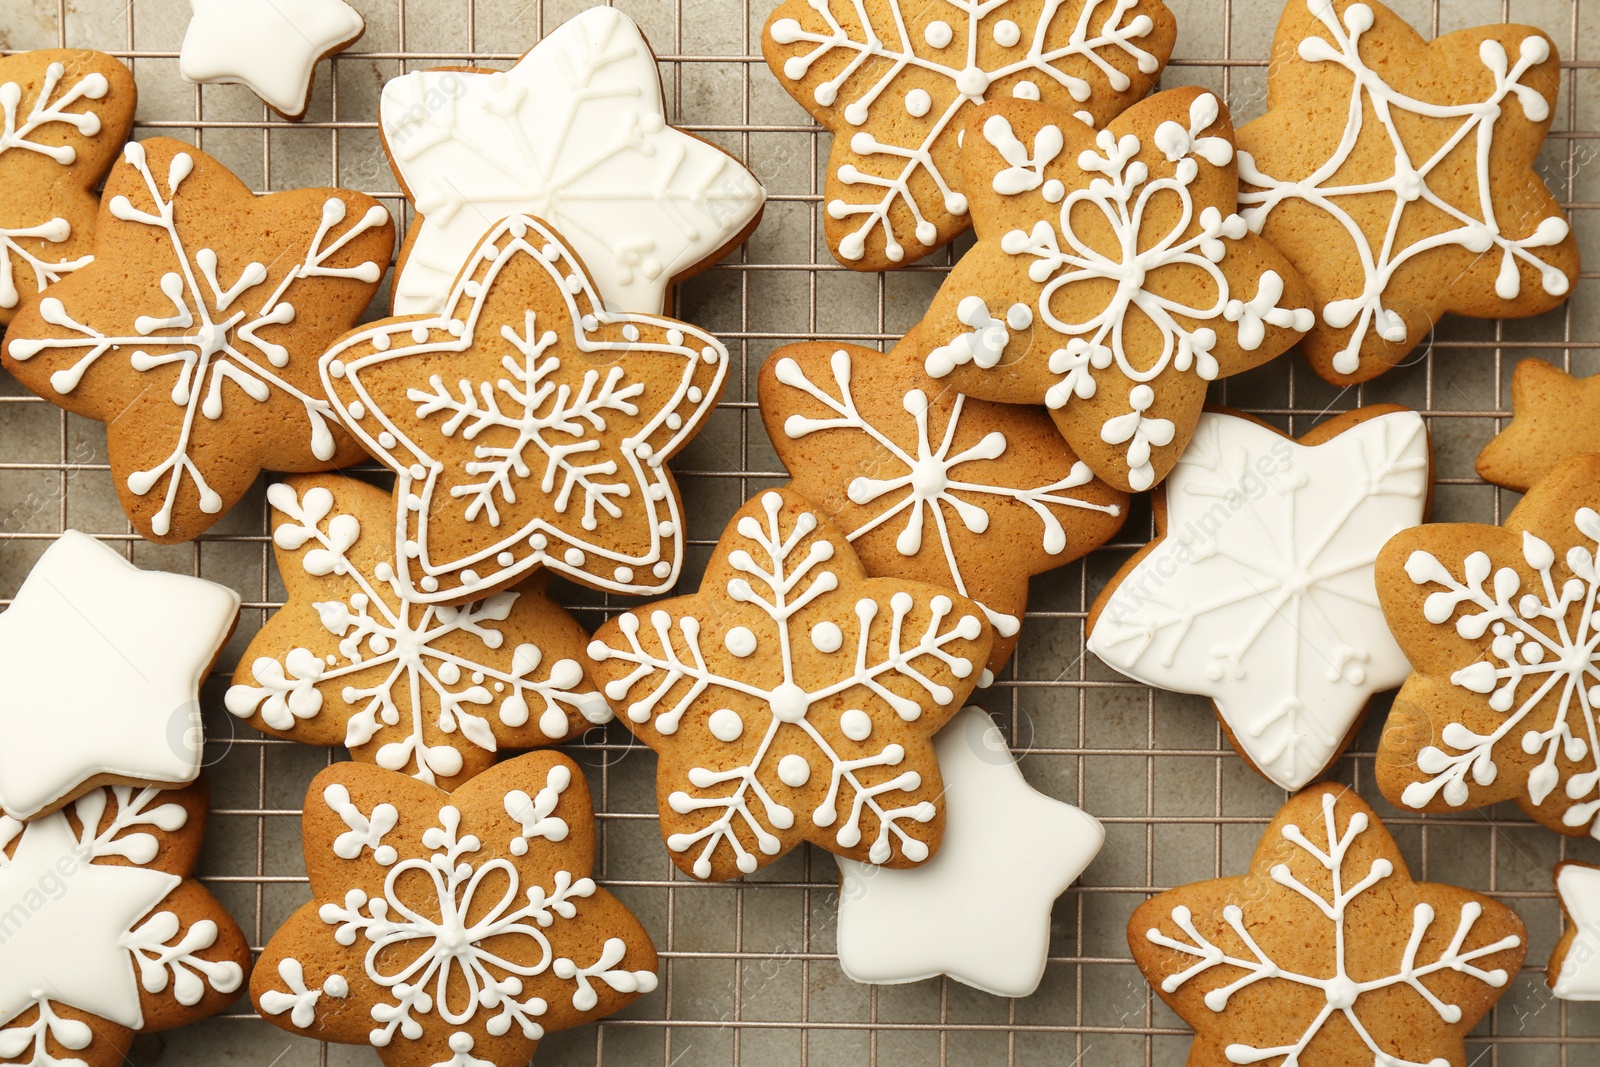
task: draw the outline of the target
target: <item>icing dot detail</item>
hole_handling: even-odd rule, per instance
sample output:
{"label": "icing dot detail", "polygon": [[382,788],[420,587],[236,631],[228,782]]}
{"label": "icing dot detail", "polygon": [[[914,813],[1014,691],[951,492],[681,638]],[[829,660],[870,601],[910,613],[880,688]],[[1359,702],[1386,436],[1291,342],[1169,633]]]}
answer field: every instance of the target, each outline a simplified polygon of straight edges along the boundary
{"label": "icing dot detail", "polygon": [[744,726],[742,716],[730,709],[724,708],[713,712],[708,721],[708,728],[714,737],[726,743],[734,742],[743,734]]}
{"label": "icing dot detail", "polygon": [[1021,39],[1021,30],[1017,23],[1008,19],[1003,19],[994,23],[992,31],[994,41],[1003,47],[1014,47]]}
{"label": "icing dot detail", "polygon": [[942,49],[949,46],[953,39],[953,31],[950,25],[942,20],[934,20],[925,27],[923,35],[925,43],[936,49]]}
{"label": "icing dot detail", "polygon": [[824,653],[833,653],[839,650],[843,642],[843,635],[839,626],[830,620],[825,620],[814,625],[810,632],[811,640],[815,648]]}
{"label": "icing dot detail", "polygon": [[928,114],[932,103],[930,94],[922,88],[914,88],[907,93],[904,99],[904,103],[907,113],[914,117],[921,118]]}
{"label": "icing dot detail", "polygon": [[872,729],[871,717],[864,711],[860,709],[848,709],[840,715],[840,730],[848,738],[856,742],[864,741],[870,736]]}
{"label": "icing dot detail", "polygon": [[758,644],[756,636],[749,628],[742,626],[737,626],[730,629],[725,635],[724,644],[728,652],[738,658],[747,658],[755,652]]}
{"label": "icing dot detail", "polygon": [[803,787],[809,780],[811,776],[811,767],[805,758],[797,754],[791,753],[783,757],[778,763],[778,777],[784,784],[794,788]]}

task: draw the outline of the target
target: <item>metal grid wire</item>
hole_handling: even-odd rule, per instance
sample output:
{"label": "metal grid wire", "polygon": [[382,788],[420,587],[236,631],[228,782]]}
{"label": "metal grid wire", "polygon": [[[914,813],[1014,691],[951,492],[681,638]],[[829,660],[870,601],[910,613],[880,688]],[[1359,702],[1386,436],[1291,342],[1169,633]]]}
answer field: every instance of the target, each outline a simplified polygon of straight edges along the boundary
{"label": "metal grid wire", "polygon": [[[1109,831],[1103,854],[1057,906],[1048,974],[1035,997],[1007,1002],[946,980],[872,989],[845,980],[832,953],[837,872],[830,858],[805,846],[748,881],[703,886],[681,876],[664,856],[654,811],[654,757],[615,725],[574,746],[599,804],[599,877],[641,915],[663,955],[663,986],[619,1018],[545,1040],[540,1064],[1181,1064],[1189,1031],[1152,996],[1129,959],[1123,932],[1129,912],[1152,891],[1243,870],[1264,825],[1285,798],[1234,755],[1203,701],[1132,685],[1084,654],[1082,625],[1094,592],[1152,530],[1148,506],[1138,505],[1118,542],[1035,582],[1022,641],[1010,666],[980,699],[1003,726],[1032,783],[1099,816]],[[839,269],[821,240],[821,176],[829,141],[779,89],[759,57],[758,31],[775,0],[628,0],[658,52],[673,120],[744,158],[772,193],[762,230],[727,262],[679,289],[675,314],[718,332],[738,361],[725,400],[706,432],[677,462],[693,541],[682,589],[696,589],[707,553],[741,500],[784,478],[755,411],[754,374],[778,344],[817,337],[888,345],[918,319],[953,256],[881,277]],[[201,872],[259,947],[306,894],[297,823],[307,781],[336,754],[256,736],[220,709],[227,676],[283,590],[270,561],[266,506],[260,488],[196,544],[158,549],[130,534],[111,489],[102,426],[60,413],[4,379],[0,396],[0,592],[11,595],[52,536],[69,525],[123,544],[140,565],[189,572],[236,586],[246,598],[244,617],[205,696],[215,810]],[[375,104],[384,79],[448,62],[506,66],[586,0],[359,0],[369,31],[354,50],[321,67],[310,117],[291,128],[239,87],[190,88],[177,78],[175,58],[189,6],[174,0],[6,0],[0,7],[0,51],[77,45],[111,51],[134,66],[141,90],[138,136],[164,134],[198,142],[262,192],[330,183],[369,191],[410,222],[378,144]],[[1354,391],[1327,387],[1294,354],[1217,387],[1213,397],[1302,434],[1329,411],[1394,400],[1428,415],[1438,461],[1434,518],[1499,522],[1515,498],[1476,479],[1471,460],[1508,416],[1508,375],[1519,358],[1536,355],[1583,374],[1600,370],[1593,268],[1562,311],[1519,323],[1447,321],[1408,365]],[[1561,925],[1549,878],[1558,859],[1600,860],[1600,848],[1539,829],[1512,806],[1423,819],[1386,806],[1372,787],[1372,759],[1386,700],[1335,773],[1377,804],[1418,876],[1486,890],[1519,909],[1532,933],[1528,966],[1468,1046],[1472,1064],[1590,1064],[1600,1058],[1600,1008],[1552,1001],[1541,972]],[[1505,18],[1548,31],[1562,49],[1562,97],[1540,167],[1568,208],[1590,264],[1600,262],[1600,142],[1590,110],[1600,97],[1600,4],[1592,0],[1409,0],[1396,8],[1427,35]],[[1264,108],[1266,58],[1280,0],[1168,0],[1180,22],[1179,46],[1161,85],[1201,84],[1221,93],[1241,123]],[[243,1003],[217,1021],[136,1042],[135,1063],[363,1064],[375,1062],[366,1048],[322,1047],[256,1021]],[[607,599],[564,585],[557,592],[592,628],[614,607]]]}

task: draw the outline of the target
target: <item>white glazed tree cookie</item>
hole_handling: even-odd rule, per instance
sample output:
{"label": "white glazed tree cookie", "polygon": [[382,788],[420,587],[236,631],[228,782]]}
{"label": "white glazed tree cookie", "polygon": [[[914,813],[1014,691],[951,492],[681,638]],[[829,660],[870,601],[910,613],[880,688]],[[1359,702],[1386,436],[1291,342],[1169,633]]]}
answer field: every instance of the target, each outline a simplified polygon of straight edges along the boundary
{"label": "white glazed tree cookie", "polygon": [[362,36],[366,25],[360,13],[343,0],[190,0],[194,13],[186,31],[179,57],[179,71],[186,81],[203,84],[228,83],[245,85],[281,116],[295,121],[307,112],[317,62],[347,48]]}

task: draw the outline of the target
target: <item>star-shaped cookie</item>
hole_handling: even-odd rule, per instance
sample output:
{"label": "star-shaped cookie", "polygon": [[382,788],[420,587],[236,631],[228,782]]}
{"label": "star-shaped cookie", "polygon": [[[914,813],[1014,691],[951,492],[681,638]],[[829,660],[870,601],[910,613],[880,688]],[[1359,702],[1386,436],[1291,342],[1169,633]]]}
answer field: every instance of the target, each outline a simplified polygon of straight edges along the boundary
{"label": "star-shaped cookie", "polygon": [[1193,431],[1210,381],[1257,366],[1285,351],[1311,323],[1307,292],[1286,260],[1233,213],[1238,190],[1231,121],[1214,94],[1189,88],[1157,93],[1096,132],[1068,112],[1025,100],[1007,100],[975,110],[966,128],[962,161],[978,242],[958,262],[909,340],[925,358],[927,371],[968,396],[1015,404],[1044,404],[1072,449],[1096,475],[1120,491],[1145,491],[1167,475]]}
{"label": "star-shaped cookie", "polygon": [[398,537],[413,565],[399,575],[408,596],[418,603],[458,604],[483,598],[544,567],[604,591],[642,595],[670,590],[681,569],[684,539],[680,498],[666,461],[696,436],[720,396],[729,363],[727,350],[709,333],[669,318],[606,312],[581,259],[555,230],[531,216],[510,216],[484,234],[439,315],[385,319],[344,337],[321,358],[324,389],[345,423],[371,454],[397,473]]}
{"label": "star-shaped cookie", "polygon": [[1534,165],[1549,126],[1561,79],[1555,45],[1532,27],[1502,24],[1460,30],[1429,43],[1378,0],[1288,0],[1275,37],[1268,79],[1268,112],[1238,131],[1241,214],[1301,271],[1314,300],[1317,320],[1301,346],[1319,375],[1342,386],[1371,379],[1401,362],[1446,312],[1497,319],[1536,315],[1562,302],[1577,280],[1580,257],[1570,226]]}
{"label": "star-shaped cookie", "polygon": [[813,342],[783,347],[766,360],[760,376],[760,403],[768,433],[791,476],[791,487],[824,510],[846,534],[870,573],[946,585],[978,602],[996,633],[988,670],[1000,670],[1017,642],[1027,598],[1029,577],[1080,558],[1108,540],[1122,527],[1128,498],[1092,476],[1041,410],[967,399],[926,374],[912,345],[901,344],[888,354],[857,346]]}
{"label": "star-shaped cookie", "polygon": [[1129,920],[1128,937],[1136,963],[1163,1000],[1196,1030],[1188,1067],[1213,1067],[1274,1062],[1302,1067],[1351,1067],[1356,1064],[1465,1065],[1464,1037],[1507,989],[1526,953],[1526,930],[1514,911],[1487,897],[1450,885],[1413,882],[1397,845],[1367,805],[1343,786],[1322,785],[1290,799],[1267,829],[1246,875],[1183,886],[1145,901]]}
{"label": "star-shaped cookie", "polygon": [[49,285],[91,261],[98,200],[95,191],[116,159],[131,129],[138,95],[132,74],[120,61],[104,53],[64,49],[29,52],[0,58],[0,187],[7,191],[0,199],[0,329],[10,322],[19,307]]}
{"label": "star-shaped cookie", "polygon": [[0,914],[4,915],[4,937],[0,939],[0,1058],[8,1062],[67,1067],[119,1067],[136,1033],[171,1029],[211,1016],[229,1005],[243,985],[251,957],[246,938],[221,904],[190,876],[198,855],[207,814],[208,790],[203,782],[175,791],[120,786],[90,791],[62,810],[24,824],[0,816]]}
{"label": "star-shaped cookie", "polygon": [[107,182],[96,232],[95,261],[57,283],[16,317],[4,336],[4,367],[27,388],[73,413],[107,422],[111,470],[124,510],[140,535],[163,544],[192,540],[249,490],[260,470],[315,471],[350,465],[362,456],[322,395],[314,362],[330,342],[359,321],[381,279],[392,249],[393,225],[387,211],[372,198],[343,189],[305,189],[257,197],[218,161],[184,142],[159,138],[129,143]]}
{"label": "star-shaped cookie", "polygon": [[313,779],[304,804],[304,848],[312,898],[271,937],[256,969],[250,992],[263,1018],[293,1033],[323,1041],[371,1045],[386,1066],[527,1064],[544,1035],[609,1016],[657,986],[657,955],[637,917],[591,877],[595,857],[594,822],[589,791],[580,767],[562,755],[540,751],[498,765],[450,793],[382,768],[354,763],[335,764]]}
{"label": "star-shaped cookie", "polygon": [[977,604],[936,587],[900,579],[868,578],[848,539],[808,502],[789,490],[768,490],[746,503],[727,528],[710,561],[700,592],[617,616],[598,631],[590,652],[609,698],[627,727],[660,755],[657,782],[662,832],[674,863],[697,878],[721,880],[755,872],[806,840],[843,857],[890,867],[915,866],[931,856],[943,830],[942,788],[931,736],[962,706],[989,655],[990,633]]}
{"label": "star-shaped cookie", "polygon": [[1480,452],[1475,463],[1478,474],[1491,483],[1525,492],[1554,467],[1569,456],[1600,451],[1600,376],[1578,378],[1541,359],[1525,359],[1518,363],[1513,374],[1511,392],[1513,418]]}
{"label": "star-shaped cookie", "polygon": [[391,165],[418,215],[400,256],[394,287],[395,314],[432,314],[443,310],[455,279],[485,231],[507,215],[537,215],[561,232],[589,268],[607,309],[660,314],[672,285],[716,261],[743,242],[760,222],[766,192],[747,168],[717,146],[667,124],[661,83],[653,52],[635,22],[614,7],[595,6],[581,12],[547,35],[509,71],[445,69],[407,73],[384,86],[379,121]]}
{"label": "star-shaped cookie", "polygon": [[365,26],[361,14],[343,0],[190,0],[193,12],[178,57],[180,74],[192,83],[227,83],[244,85],[284,118],[295,120],[305,117],[318,62],[347,48],[362,36]]}
{"label": "star-shaped cookie", "polygon": [[885,984],[914,982],[942,974],[999,997],[1027,997],[1036,990],[1046,968],[1053,903],[1094,859],[1104,841],[1104,828],[1084,811],[1035,791],[1022,776],[1002,735],[982,708],[968,707],[956,715],[934,740],[945,788],[946,828],[940,850],[928,863],[911,870],[884,869],[837,858],[842,873],[837,938],[841,969],[856,982]]}
{"label": "star-shaped cookie", "polygon": [[1375,567],[1378,593],[1389,627],[1414,668],[1395,700],[1380,743],[1376,765],[1378,784],[1392,804],[1419,811],[1445,811],[1513,800],[1542,824],[1568,835],[1600,834],[1600,659],[1595,643],[1600,609],[1600,454],[1574,456],[1558,465],[1519,502],[1501,526],[1463,523],[1423,525],[1398,534],[1386,544]]}
{"label": "star-shaped cookie", "polygon": [[1552,954],[1548,967],[1547,981],[1556,996],[1569,1001],[1600,1001],[1600,867],[1570,862],[1558,865],[1555,874],[1555,884],[1567,922],[1567,927]]}
{"label": "star-shaped cookie", "polygon": [[202,750],[198,689],[232,630],[241,601],[232,589],[187,576],[140,570],[90,536],[69,530],[45,551],[0,619],[0,667],[8,681],[0,700],[0,730],[8,739],[0,748],[0,807],[10,819],[27,820],[54,810],[104,783],[142,783],[170,788],[192,782],[199,772]]}

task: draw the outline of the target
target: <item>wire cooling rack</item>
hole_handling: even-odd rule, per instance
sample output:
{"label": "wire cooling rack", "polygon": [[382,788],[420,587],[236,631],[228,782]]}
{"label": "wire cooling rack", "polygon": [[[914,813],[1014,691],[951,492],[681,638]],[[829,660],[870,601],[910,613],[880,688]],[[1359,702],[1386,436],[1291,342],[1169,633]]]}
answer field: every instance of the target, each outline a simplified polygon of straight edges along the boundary
{"label": "wire cooling rack", "polygon": [[[842,975],[833,952],[836,872],[830,857],[804,847],[747,881],[701,886],[675,872],[658,838],[651,755],[615,724],[574,746],[599,804],[600,877],[640,914],[662,952],[663,985],[621,1017],[544,1041],[540,1065],[907,1064],[1179,1065],[1189,1031],[1151,995],[1129,958],[1123,931],[1130,911],[1152,891],[1243,870],[1264,825],[1285,798],[1232,753],[1204,702],[1131,684],[1083,653],[1083,618],[1095,591],[1152,530],[1148,507],[1137,505],[1119,542],[1035,582],[1023,638],[1011,664],[980,700],[1000,721],[1033,784],[1098,816],[1109,830],[1104,852],[1056,907],[1050,961],[1040,992],[1024,1001],[999,1000],[944,979],[882,989],[855,985]],[[820,239],[821,175],[829,141],[783,93],[759,57],[758,32],[775,0],[635,0],[620,5],[641,23],[658,53],[673,120],[744,158],[772,194],[764,223],[747,247],[678,291],[676,314],[719,333],[738,362],[724,401],[708,429],[677,462],[693,541],[683,589],[695,589],[710,547],[742,499],[783,477],[754,407],[755,370],[775,346],[816,337],[889,345],[920,317],[951,258],[878,277],[840,270]],[[221,709],[227,675],[283,591],[270,559],[265,502],[259,489],[196,544],[159,549],[132,536],[115,502],[101,425],[68,416],[0,380],[0,592],[11,595],[51,538],[69,525],[123,544],[136,562],[233,584],[246,598],[243,620],[205,694],[215,812],[200,872],[259,946],[307,895],[297,827],[306,783],[334,754],[257,736]],[[175,64],[189,5],[175,0],[7,0],[0,4],[0,52],[63,45],[104,49],[130,61],[140,82],[139,137],[161,133],[197,142],[262,192],[333,183],[381,196],[404,224],[410,216],[382,156],[374,118],[382,83],[406,70],[457,62],[506,66],[586,0],[357,0],[369,29],[354,50],[322,66],[308,119],[294,127],[272,118],[244,88],[186,86]],[[1409,364],[1360,389],[1340,391],[1320,382],[1294,354],[1216,387],[1214,399],[1251,411],[1299,435],[1330,411],[1389,400],[1428,415],[1438,459],[1434,518],[1499,522],[1515,498],[1476,479],[1471,461],[1508,415],[1508,376],[1518,359],[1538,356],[1583,374],[1600,370],[1595,269],[1588,270],[1564,310],[1523,322],[1446,321]],[[1595,843],[1569,841],[1534,825],[1512,806],[1423,819],[1390,809],[1372,788],[1372,764],[1384,703],[1335,774],[1378,805],[1417,876],[1484,889],[1517,908],[1532,931],[1528,966],[1468,1045],[1471,1064],[1576,1065],[1600,1061],[1600,1008],[1551,1000],[1541,971],[1561,926],[1549,876],[1561,858],[1600,859]],[[1589,264],[1600,263],[1600,83],[1600,4],[1592,0],[1410,0],[1396,8],[1428,35],[1504,18],[1541,26],[1562,49],[1562,95],[1540,167],[1570,212]],[[1264,109],[1268,50],[1280,0],[1167,0],[1180,21],[1178,48],[1161,86],[1200,84],[1220,93],[1242,122]],[[136,1064],[371,1064],[369,1049],[316,1045],[255,1020],[244,1003],[218,1020],[135,1043]],[[608,600],[566,585],[557,590],[592,628],[614,607]]]}

